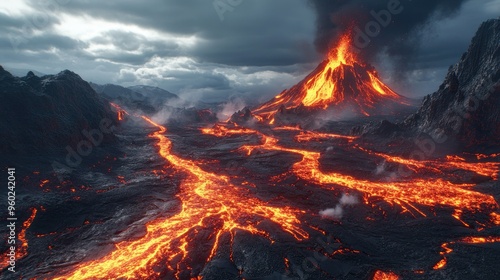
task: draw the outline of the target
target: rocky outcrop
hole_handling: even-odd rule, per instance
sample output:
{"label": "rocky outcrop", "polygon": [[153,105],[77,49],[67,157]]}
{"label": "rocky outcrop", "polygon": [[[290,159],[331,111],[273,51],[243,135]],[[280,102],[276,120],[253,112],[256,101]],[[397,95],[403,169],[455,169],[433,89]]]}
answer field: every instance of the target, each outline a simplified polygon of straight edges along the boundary
{"label": "rocky outcrop", "polygon": [[[25,77],[19,78],[12,75],[0,66],[0,117],[2,121],[0,125],[0,151],[4,154],[36,154],[64,149],[67,145],[74,146],[86,136],[81,132],[100,128],[102,120],[107,119],[113,126],[116,116],[111,110],[108,103],[99,97],[89,84],[83,80],[76,74],[67,70],[63,71],[56,75],[49,75],[41,77],[36,76],[33,72],[29,72]],[[114,139],[114,134],[105,132],[101,143],[111,143]]]}
{"label": "rocky outcrop", "polygon": [[468,50],[457,64],[451,66],[445,80],[436,92],[426,97],[419,110],[404,121],[403,127],[426,133],[447,141],[455,141],[465,148],[481,145],[486,146],[500,146],[500,18],[483,22],[476,34]]}

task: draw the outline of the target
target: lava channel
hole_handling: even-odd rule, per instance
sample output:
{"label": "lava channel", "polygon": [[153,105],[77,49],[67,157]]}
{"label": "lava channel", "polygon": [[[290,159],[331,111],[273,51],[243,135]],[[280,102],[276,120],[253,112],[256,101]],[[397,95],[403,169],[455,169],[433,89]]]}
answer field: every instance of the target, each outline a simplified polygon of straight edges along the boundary
{"label": "lava channel", "polygon": [[177,279],[184,278],[181,274],[190,273],[190,277],[198,277],[203,267],[195,268],[191,267],[193,258],[191,252],[197,248],[192,241],[200,230],[209,228],[212,232],[207,241],[210,245],[204,254],[203,265],[211,260],[216,254],[223,236],[227,234],[231,241],[238,230],[244,231],[273,240],[272,234],[258,226],[263,221],[272,221],[276,227],[287,233],[295,240],[303,240],[309,237],[308,233],[301,228],[301,222],[299,216],[306,212],[286,206],[282,207],[269,206],[264,202],[251,196],[246,189],[231,184],[228,177],[208,172],[202,169],[192,161],[181,158],[171,153],[172,143],[165,135],[167,128],[142,115],[142,119],[157,129],[150,137],[156,139],[160,156],[170,163],[169,167],[186,174],[186,178],[182,181],[177,197],[182,203],[182,209],[176,214],[167,218],[160,218],[146,224],[147,234],[136,240],[118,242],[115,246],[114,251],[99,259],[79,264],[69,273],[55,279],[92,279],[97,278],[116,279],[120,278],[131,279],[155,279],[163,276],[154,268],[164,265],[172,272]]}

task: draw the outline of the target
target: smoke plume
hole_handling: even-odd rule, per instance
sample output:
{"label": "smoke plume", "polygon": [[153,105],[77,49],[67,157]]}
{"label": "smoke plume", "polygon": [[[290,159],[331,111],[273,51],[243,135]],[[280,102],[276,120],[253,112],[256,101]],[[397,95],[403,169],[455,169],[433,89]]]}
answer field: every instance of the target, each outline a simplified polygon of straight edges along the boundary
{"label": "smoke plume", "polygon": [[432,21],[442,19],[450,16],[457,12],[466,0],[435,0],[431,1],[399,0],[309,0],[317,15],[317,32],[315,42],[318,52],[325,53],[334,44],[338,41],[340,36],[351,30],[355,33],[357,41],[355,45],[359,51],[359,55],[367,62],[372,62],[376,55],[385,51],[395,62],[398,66],[402,67],[409,62],[414,54],[419,42],[421,32]]}

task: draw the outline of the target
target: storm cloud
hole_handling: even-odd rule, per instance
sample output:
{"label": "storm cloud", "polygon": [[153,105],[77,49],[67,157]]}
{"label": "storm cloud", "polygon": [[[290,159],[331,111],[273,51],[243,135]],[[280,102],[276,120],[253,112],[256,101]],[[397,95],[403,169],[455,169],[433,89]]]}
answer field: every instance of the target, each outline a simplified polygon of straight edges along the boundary
{"label": "storm cloud", "polygon": [[[75,71],[88,81],[99,83],[114,83],[126,86],[144,84],[162,87],[177,94],[208,101],[222,101],[235,96],[256,101],[262,101],[297,83],[321,61],[329,43],[335,40],[346,28],[345,22],[354,21],[361,27],[371,19],[370,11],[387,5],[387,1],[251,0],[234,1],[220,0],[215,1],[197,0],[100,1],[94,0],[79,1],[71,0],[20,0],[0,3],[0,46],[1,65],[17,74],[33,70],[48,74],[56,73],[64,69]],[[398,90],[412,88],[412,92],[401,92],[409,96],[427,93],[441,81],[448,66],[456,61],[465,50],[475,30],[483,20],[500,13],[500,0],[456,1],[429,1],[423,4],[416,1],[400,0],[405,11],[393,17],[390,25],[383,29],[364,52],[389,84]],[[406,75],[412,77],[414,83],[408,87],[393,74],[398,62],[397,56],[406,62]],[[228,4],[229,9],[217,10],[216,3]]]}
{"label": "storm cloud", "polygon": [[352,30],[353,34],[360,43],[363,49],[360,54],[369,59],[383,50],[392,56],[407,57],[415,52],[420,34],[418,31],[430,23],[431,18],[435,21],[452,15],[458,11],[466,0],[447,0],[425,1],[401,0],[339,0],[335,1],[321,0],[310,0],[317,14],[317,27],[315,43],[318,50],[324,52],[329,49],[332,42],[336,42],[340,36]]}

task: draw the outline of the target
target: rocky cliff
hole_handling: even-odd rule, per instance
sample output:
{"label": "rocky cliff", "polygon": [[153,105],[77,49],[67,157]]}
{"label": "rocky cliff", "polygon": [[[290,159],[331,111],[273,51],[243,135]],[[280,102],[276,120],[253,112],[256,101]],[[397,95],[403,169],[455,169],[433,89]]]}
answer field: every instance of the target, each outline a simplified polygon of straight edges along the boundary
{"label": "rocky cliff", "polygon": [[436,92],[426,97],[419,110],[404,121],[403,126],[412,129],[429,134],[439,139],[457,141],[464,149],[479,145],[488,146],[500,146],[500,28],[500,19],[493,19],[483,23],[477,32],[468,50],[463,55],[458,63],[450,67],[446,79]]}

